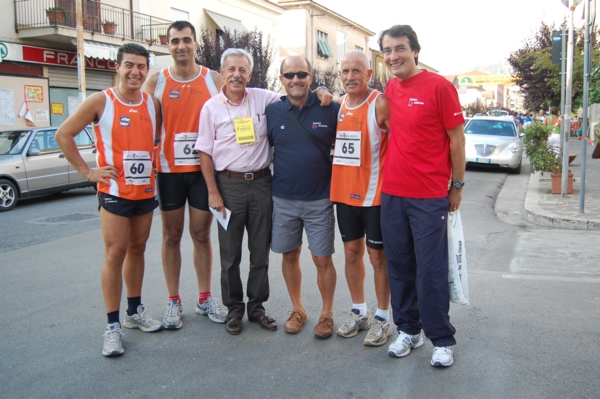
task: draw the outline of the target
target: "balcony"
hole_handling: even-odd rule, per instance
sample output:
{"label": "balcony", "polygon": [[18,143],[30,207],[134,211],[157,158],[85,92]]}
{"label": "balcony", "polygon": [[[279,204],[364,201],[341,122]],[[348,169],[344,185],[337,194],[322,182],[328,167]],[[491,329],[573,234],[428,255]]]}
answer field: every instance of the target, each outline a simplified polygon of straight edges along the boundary
{"label": "balcony", "polygon": [[[167,30],[172,21],[105,4],[94,0],[82,0],[82,22],[85,40],[108,45],[119,46],[126,42],[137,42],[157,55],[169,55],[166,38]],[[15,9],[15,30],[19,39],[40,41],[72,47],[76,36],[76,0],[13,0]]]}

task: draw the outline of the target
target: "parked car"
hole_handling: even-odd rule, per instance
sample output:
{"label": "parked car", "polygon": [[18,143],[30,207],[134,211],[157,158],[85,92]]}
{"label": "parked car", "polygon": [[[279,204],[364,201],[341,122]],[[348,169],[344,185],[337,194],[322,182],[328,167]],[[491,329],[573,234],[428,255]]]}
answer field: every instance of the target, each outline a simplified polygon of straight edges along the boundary
{"label": "parked car", "polygon": [[[77,172],[69,163],[64,156],[55,139],[56,127],[48,127],[19,130],[15,130],[0,132],[0,212],[8,211],[14,208],[20,199],[41,195],[60,192],[76,188],[95,186]],[[91,129],[87,128],[74,138],[82,156],[90,167],[96,167],[96,150]]]}
{"label": "parked car", "polygon": [[465,127],[465,135],[466,143],[465,147],[467,166],[472,165],[482,165],[499,168],[508,168],[511,172],[519,174],[521,170],[523,147],[521,136],[517,130],[514,122],[511,118],[497,117],[480,117],[470,120]]}

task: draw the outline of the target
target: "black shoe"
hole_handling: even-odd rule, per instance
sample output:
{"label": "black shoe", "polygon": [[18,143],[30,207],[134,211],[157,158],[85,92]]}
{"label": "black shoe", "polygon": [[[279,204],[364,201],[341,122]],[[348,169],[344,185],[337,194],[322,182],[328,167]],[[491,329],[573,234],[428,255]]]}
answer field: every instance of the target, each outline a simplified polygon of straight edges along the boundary
{"label": "black shoe", "polygon": [[257,316],[249,316],[249,321],[251,322],[258,323],[260,326],[262,328],[269,331],[276,331],[277,327],[276,320],[268,316],[264,313],[261,314]]}
{"label": "black shoe", "polygon": [[239,335],[242,331],[242,321],[241,317],[227,317],[226,328],[226,332],[232,335]]}

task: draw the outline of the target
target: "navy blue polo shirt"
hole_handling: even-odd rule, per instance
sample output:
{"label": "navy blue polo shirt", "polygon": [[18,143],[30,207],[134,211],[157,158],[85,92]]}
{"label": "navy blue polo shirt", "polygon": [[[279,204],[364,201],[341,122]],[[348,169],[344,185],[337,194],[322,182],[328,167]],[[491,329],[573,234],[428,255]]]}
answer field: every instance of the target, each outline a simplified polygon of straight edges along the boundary
{"label": "navy blue polo shirt", "polygon": [[338,113],[340,106],[334,102],[326,107],[322,107],[317,97],[310,92],[308,100],[301,110],[295,106],[284,96],[278,101],[268,106],[266,110],[268,136],[270,144],[274,147],[273,160],[273,166],[272,195],[281,198],[296,200],[316,200],[330,197],[330,189],[332,165],[330,160],[326,160],[322,153],[288,115],[288,110],[292,109],[301,125],[325,142],[333,144],[335,139]]}

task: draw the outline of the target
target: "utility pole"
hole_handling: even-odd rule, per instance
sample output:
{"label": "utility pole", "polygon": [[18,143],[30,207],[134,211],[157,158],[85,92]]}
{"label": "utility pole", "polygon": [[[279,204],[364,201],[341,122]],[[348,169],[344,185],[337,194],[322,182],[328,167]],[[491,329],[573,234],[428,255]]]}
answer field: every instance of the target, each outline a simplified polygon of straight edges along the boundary
{"label": "utility pole", "polygon": [[[589,138],[589,134],[588,130],[589,126],[588,120],[589,86],[591,60],[590,37],[591,27],[594,23],[591,17],[591,7],[593,1],[593,9],[595,14],[595,8],[596,0],[585,0],[584,7],[585,24],[584,51],[584,67],[583,90],[583,114],[582,135],[587,138]],[[582,140],[582,167],[579,212],[584,214],[585,206],[586,167],[587,149],[587,140]]]}
{"label": "utility pole", "polygon": [[[574,42],[573,21],[575,8],[582,0],[568,0],[568,7],[569,11],[567,28],[568,30],[567,57],[567,62],[565,96],[565,107],[564,124],[566,128],[562,138],[562,174],[561,197],[566,197],[567,193],[569,154],[570,119],[572,103],[572,78],[573,70]],[[566,4],[566,0],[562,1]]]}
{"label": "utility pole", "polygon": [[77,52],[77,65],[78,79],[79,101],[80,104],[85,100],[86,96],[85,66],[85,58],[84,41],[82,21],[83,20],[82,15],[82,0],[76,0],[76,30],[77,36],[76,40]]}

